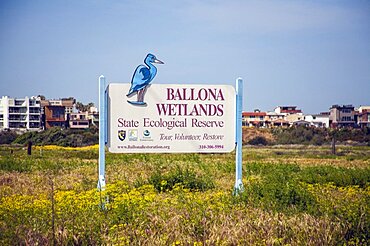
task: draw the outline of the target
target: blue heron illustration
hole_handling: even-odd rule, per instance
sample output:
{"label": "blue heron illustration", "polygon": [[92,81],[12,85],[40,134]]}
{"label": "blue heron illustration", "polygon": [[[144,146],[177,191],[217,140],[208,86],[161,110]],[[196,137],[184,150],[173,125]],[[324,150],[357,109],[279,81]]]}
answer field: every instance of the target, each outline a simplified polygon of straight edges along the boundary
{"label": "blue heron illustration", "polygon": [[137,101],[127,101],[130,103],[136,105],[147,105],[144,101],[144,96],[148,86],[154,78],[155,77],[157,72],[157,68],[153,65],[153,63],[160,64],[164,64],[163,62],[157,59],[154,55],[149,53],[144,60],[145,65],[140,65],[136,68],[131,81],[131,86],[127,95],[125,96],[129,97],[136,93],[137,93]]}

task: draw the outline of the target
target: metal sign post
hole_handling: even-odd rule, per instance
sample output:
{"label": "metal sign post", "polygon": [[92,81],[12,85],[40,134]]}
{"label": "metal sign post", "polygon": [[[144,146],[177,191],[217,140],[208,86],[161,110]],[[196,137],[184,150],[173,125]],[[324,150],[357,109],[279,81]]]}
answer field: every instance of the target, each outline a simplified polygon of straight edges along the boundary
{"label": "metal sign post", "polygon": [[107,136],[107,130],[106,132],[107,124],[107,106],[106,101],[107,103],[106,96],[106,83],[105,78],[102,74],[99,78],[99,171],[98,184],[98,188],[100,191],[105,189],[106,184],[105,179],[105,148]]}
{"label": "metal sign post", "polygon": [[234,194],[236,194],[241,191],[243,190],[242,177],[242,113],[243,91],[243,81],[240,77],[236,81],[236,135],[236,176],[234,188]]}

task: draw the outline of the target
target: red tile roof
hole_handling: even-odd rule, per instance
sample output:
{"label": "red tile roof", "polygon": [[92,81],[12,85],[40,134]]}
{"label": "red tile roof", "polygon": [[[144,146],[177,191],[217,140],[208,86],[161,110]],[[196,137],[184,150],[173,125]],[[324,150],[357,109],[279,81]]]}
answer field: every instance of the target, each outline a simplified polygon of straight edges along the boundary
{"label": "red tile roof", "polygon": [[266,112],[244,112],[243,111],[242,116],[266,116]]}

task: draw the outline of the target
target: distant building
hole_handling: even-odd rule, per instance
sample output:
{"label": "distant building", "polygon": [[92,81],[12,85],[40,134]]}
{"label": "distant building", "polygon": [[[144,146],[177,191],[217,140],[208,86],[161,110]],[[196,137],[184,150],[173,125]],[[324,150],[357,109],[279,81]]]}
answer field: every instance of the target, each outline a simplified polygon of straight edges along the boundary
{"label": "distant building", "polygon": [[48,100],[41,100],[41,103],[43,118],[42,120],[43,126],[46,129],[53,127],[68,127],[69,117],[73,110],[73,106],[75,102],[75,98],[66,98],[68,99]]}
{"label": "distant building", "polygon": [[298,107],[296,106],[277,106],[274,110],[273,112],[267,112],[267,125],[270,127],[288,127],[289,125],[293,125],[293,122],[303,120],[303,115],[301,110],[296,108]]}
{"label": "distant building", "polygon": [[289,126],[289,122],[285,120],[285,114],[277,113],[274,111],[270,112],[267,112],[266,115],[266,123],[267,127],[274,127],[285,126]]}
{"label": "distant building", "polygon": [[290,125],[298,125],[298,123],[296,122],[304,121],[304,117],[303,113],[292,113],[294,114],[289,114],[285,116],[285,120],[289,122]]}
{"label": "distant building", "polygon": [[310,122],[303,120],[298,120],[291,123],[292,126],[302,126],[307,127],[311,126]]}
{"label": "distant building", "polygon": [[69,119],[69,127],[72,129],[84,129],[89,128],[89,121],[88,116],[89,116],[88,112],[83,112],[81,113],[71,113]]}
{"label": "distant building", "polygon": [[370,106],[360,106],[358,110],[357,122],[358,126],[363,127],[370,127]]}
{"label": "distant building", "polygon": [[283,119],[275,119],[277,120],[272,120],[269,125],[269,127],[289,127],[289,125],[290,125],[288,121]]}
{"label": "distant building", "polygon": [[296,114],[301,113],[303,112],[299,109],[297,109],[297,106],[279,106],[274,109],[274,111],[275,113],[280,114],[288,115],[289,114]]}
{"label": "distant building", "polygon": [[3,96],[0,100],[0,130],[6,129],[21,130],[41,130],[41,116],[40,97],[35,97],[15,98],[11,98],[7,96]]}
{"label": "distant building", "polygon": [[258,110],[253,111],[255,112],[243,112],[242,115],[242,125],[252,127],[266,127],[266,112],[261,112]]}
{"label": "distant building", "polygon": [[333,105],[330,109],[330,113],[329,120],[330,127],[354,127],[356,126],[355,117],[355,111],[353,106],[351,105],[345,105],[341,106],[337,105]]}
{"label": "distant building", "polygon": [[88,118],[90,122],[90,126],[91,125],[98,127],[99,125],[99,113],[97,108],[95,107],[90,107],[88,114]]}
{"label": "distant building", "polygon": [[305,115],[304,119],[309,122],[311,126],[327,128],[329,127],[329,113],[321,113],[319,114]]}

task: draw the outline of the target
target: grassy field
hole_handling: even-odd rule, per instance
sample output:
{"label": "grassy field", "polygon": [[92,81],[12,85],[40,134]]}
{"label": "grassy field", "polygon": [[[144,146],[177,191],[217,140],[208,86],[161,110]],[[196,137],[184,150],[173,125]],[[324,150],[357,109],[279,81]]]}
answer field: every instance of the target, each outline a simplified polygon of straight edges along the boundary
{"label": "grassy field", "polygon": [[34,147],[32,156],[27,156],[26,149],[2,146],[0,150],[0,245],[68,244],[87,245],[113,244],[122,245],[370,245],[370,147],[338,146],[336,156],[330,155],[330,147],[293,146],[247,147],[243,148],[243,177],[244,191],[236,197],[231,194],[235,178],[235,154],[107,154],[107,189],[103,192],[96,191],[98,146],[79,148],[63,148],[54,146]]}

